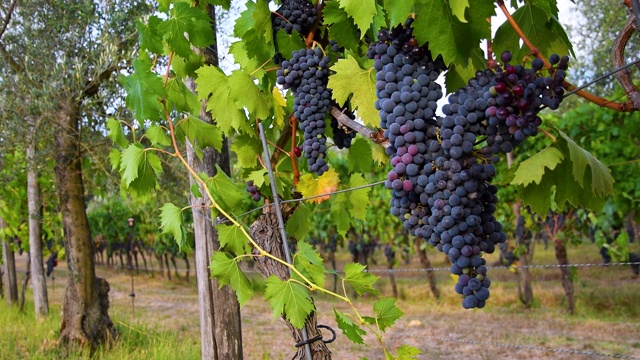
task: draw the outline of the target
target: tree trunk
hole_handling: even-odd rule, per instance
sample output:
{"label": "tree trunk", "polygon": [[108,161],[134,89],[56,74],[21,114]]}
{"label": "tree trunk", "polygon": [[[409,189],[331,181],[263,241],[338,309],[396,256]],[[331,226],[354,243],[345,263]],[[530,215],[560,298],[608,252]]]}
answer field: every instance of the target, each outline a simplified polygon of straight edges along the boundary
{"label": "tree trunk", "polygon": [[55,127],[55,146],[57,150],[55,173],[64,233],[66,256],[69,273],[62,308],[60,339],[63,344],[77,343],[83,345],[89,345],[93,348],[103,342],[111,339],[117,334],[108,313],[108,298],[109,284],[104,280],[96,277],[95,273],[93,244],[87,219],[83,179],[82,178],[79,123],[81,114],[79,104],[75,98],[71,96],[60,101]]}
{"label": "tree trunk", "polygon": [[[285,258],[284,252],[282,247],[283,243],[279,233],[279,225],[274,213],[264,213],[250,226],[250,234],[260,247],[269,253],[281,259]],[[270,259],[263,257],[257,257],[256,264],[256,269],[266,278],[272,275],[276,275],[283,281],[289,279],[289,271],[287,267]],[[313,360],[324,360],[331,359],[331,353],[324,342],[320,341],[315,341],[310,344]],[[309,340],[310,339],[322,334],[317,327],[317,318],[315,310],[309,316],[306,321],[306,326]],[[292,325],[283,317],[283,319],[293,336],[292,349],[294,344],[302,342],[302,330],[296,328]],[[304,346],[297,349],[297,358],[304,359]]]}
{"label": "tree trunk", "polygon": [[[7,304],[12,305],[18,301],[18,295],[17,282],[14,252],[13,252],[7,239],[1,240],[2,245],[3,267],[4,268],[3,275],[5,286],[5,297]],[[3,218],[0,217],[0,229],[3,229],[7,227],[6,223]]]}
{"label": "tree trunk", "polygon": [[24,308],[26,295],[26,291],[28,283],[30,279],[31,258],[29,254],[27,254],[27,259],[26,270],[21,289],[19,300],[19,311],[20,313],[24,313]]}
{"label": "tree trunk", "polygon": [[554,238],[555,250],[555,254],[559,265],[564,265],[560,267],[562,276],[561,279],[562,283],[565,293],[567,301],[567,311],[571,314],[575,314],[574,291],[571,274],[570,273],[571,269],[567,265],[569,264],[567,254],[566,246],[563,240],[556,237]]}
{"label": "tree trunk", "polygon": [[[416,238],[415,244],[416,252],[418,253],[421,265],[423,268],[428,269],[432,268],[432,266],[426,252],[426,249],[421,248],[422,241]],[[437,285],[436,281],[435,272],[432,270],[426,270],[428,282],[432,293],[436,299],[439,299],[440,295]]]}
{"label": "tree trunk", "polygon": [[388,271],[390,282],[391,284],[393,297],[397,299],[398,297],[398,291],[393,268],[393,261],[389,261],[391,262],[388,262]]}
{"label": "tree trunk", "polygon": [[40,197],[40,189],[37,181],[38,177],[37,165],[35,160],[36,150],[35,124],[32,118],[28,119],[29,125],[29,135],[27,149],[27,187],[28,201],[29,223],[29,251],[31,263],[30,271],[32,279],[36,321],[48,315],[48,298],[42,251],[42,209]]}

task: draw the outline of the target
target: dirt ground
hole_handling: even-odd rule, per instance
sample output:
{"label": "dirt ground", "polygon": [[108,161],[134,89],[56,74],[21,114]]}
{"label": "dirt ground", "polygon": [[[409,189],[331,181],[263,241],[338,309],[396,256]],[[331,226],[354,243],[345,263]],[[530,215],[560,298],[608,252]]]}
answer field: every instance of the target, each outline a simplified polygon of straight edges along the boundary
{"label": "dirt ground", "polygon": [[[616,320],[600,320],[565,315],[561,309],[534,308],[528,311],[517,305],[505,307],[498,301],[489,304],[484,310],[464,310],[446,299],[453,294],[452,283],[443,284],[449,279],[443,277],[439,286],[444,298],[438,302],[429,294],[426,281],[408,278],[399,279],[400,294],[408,300],[399,300],[398,305],[406,314],[384,335],[384,342],[390,350],[403,343],[415,346],[423,351],[420,359],[595,359],[607,354],[623,358],[640,358],[640,319]],[[170,331],[199,347],[199,338],[197,292],[193,278],[187,284],[183,273],[180,279],[167,280],[156,273],[134,275],[133,281],[135,292],[135,319],[131,299],[131,276],[126,272],[98,266],[98,275],[107,279],[111,285],[110,299],[112,320],[121,327],[131,323],[143,324],[153,329]],[[245,359],[290,359],[295,352],[292,341],[282,320],[274,319],[267,303],[260,297],[255,297],[242,308],[243,348]],[[366,345],[355,345],[346,338],[337,327],[333,318],[333,306],[346,313],[349,309],[342,304],[323,297],[315,297],[320,323],[331,326],[338,334],[336,341],[328,345],[336,359],[384,359],[381,347],[374,335],[366,335]],[[64,263],[55,272],[55,282],[48,281],[51,301],[59,303],[63,295]],[[366,315],[375,299],[366,297],[355,300],[360,311]],[[628,286],[635,286],[638,291],[634,301],[640,300],[640,281],[628,280]],[[388,292],[388,284],[383,281],[383,291]],[[499,299],[504,293],[491,296]]]}

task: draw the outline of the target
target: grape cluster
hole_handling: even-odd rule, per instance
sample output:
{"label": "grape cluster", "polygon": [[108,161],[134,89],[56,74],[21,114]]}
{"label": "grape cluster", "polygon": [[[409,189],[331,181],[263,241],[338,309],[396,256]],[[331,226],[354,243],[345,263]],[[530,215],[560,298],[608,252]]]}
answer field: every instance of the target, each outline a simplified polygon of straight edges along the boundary
{"label": "grape cluster", "polygon": [[314,49],[303,49],[292,53],[291,60],[282,61],[281,68],[277,72],[277,83],[282,85],[284,89],[292,89],[294,93],[294,115],[298,122],[299,129],[304,132],[304,141],[302,148],[308,163],[308,170],[321,175],[329,169],[325,159],[326,152],[325,119],[331,103],[331,91],[327,88],[330,58],[324,55],[321,48]]}
{"label": "grape cluster", "polygon": [[[356,132],[351,130],[338,122],[334,117],[331,117],[331,125],[333,133],[333,141],[339,149],[350,148],[352,141],[356,137]],[[354,118],[353,114],[348,108],[344,108],[342,112],[350,118]],[[334,107],[338,105],[334,103]]]}
{"label": "grape cluster", "polygon": [[317,10],[313,4],[307,0],[284,0],[281,5],[272,16],[272,20],[274,32],[280,29],[284,29],[289,34],[293,31],[303,34],[307,34],[317,19]]}
{"label": "grape cluster", "polygon": [[259,188],[255,185],[253,180],[249,180],[245,189],[251,196],[254,201],[259,201],[262,197],[262,195]]}

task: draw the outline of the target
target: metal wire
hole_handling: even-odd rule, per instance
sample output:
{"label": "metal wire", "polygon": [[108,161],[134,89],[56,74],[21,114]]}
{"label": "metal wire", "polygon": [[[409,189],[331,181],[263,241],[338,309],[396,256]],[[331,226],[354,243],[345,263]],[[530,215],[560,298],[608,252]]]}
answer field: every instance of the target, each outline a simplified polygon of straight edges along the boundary
{"label": "metal wire", "polygon": [[[522,266],[524,265],[512,266],[485,266],[489,269],[506,269],[543,268],[553,268],[576,267],[605,267],[612,266],[635,265],[640,265],[640,262],[618,262],[616,263],[591,263],[569,264],[558,264],[530,265]],[[407,272],[430,271],[449,271],[450,267],[438,267],[436,268],[401,268],[389,270],[390,269],[371,269],[366,271],[373,273],[376,272],[381,273],[393,271],[396,272]]]}

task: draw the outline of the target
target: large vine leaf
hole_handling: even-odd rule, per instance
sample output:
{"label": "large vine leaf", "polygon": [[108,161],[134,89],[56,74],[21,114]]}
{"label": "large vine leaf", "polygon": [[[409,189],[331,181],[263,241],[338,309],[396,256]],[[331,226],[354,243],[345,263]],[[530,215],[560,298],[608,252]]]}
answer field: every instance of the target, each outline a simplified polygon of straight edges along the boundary
{"label": "large vine leaf", "polygon": [[270,304],[274,312],[274,317],[282,315],[296,328],[302,328],[308,315],[315,309],[313,302],[306,287],[299,283],[291,280],[285,281],[280,280],[277,276],[271,275],[266,282],[265,297]]}
{"label": "large vine leaf", "polygon": [[220,247],[233,253],[237,255],[242,255],[247,253],[248,247],[248,240],[240,227],[233,225],[228,225],[220,224],[215,227],[217,228]]}
{"label": "large vine leaf", "polygon": [[389,25],[392,27],[398,24],[403,23],[406,21],[408,15],[415,4],[416,0],[384,0],[384,6],[387,11],[387,16],[389,20]]}
{"label": "large vine leaf", "polygon": [[344,281],[351,285],[358,294],[361,295],[366,292],[378,295],[380,293],[373,286],[379,277],[365,271],[366,266],[356,263],[349,263],[345,265],[344,270],[345,274]]}
{"label": "large vine leaf", "polygon": [[119,121],[113,118],[109,118],[107,121],[107,129],[109,130],[108,135],[115,145],[117,145],[122,148],[126,148],[129,143],[125,136],[121,125]]}
{"label": "large vine leaf", "polygon": [[297,249],[293,259],[295,267],[302,272],[302,274],[310,280],[316,285],[321,287],[325,287],[325,271],[324,262],[314,247],[308,243],[303,241],[299,241]]}
{"label": "large vine leaf", "polygon": [[[320,195],[332,192],[336,190],[339,182],[339,178],[337,172],[333,169],[330,168],[327,172],[315,179],[312,174],[308,173],[301,176],[297,189],[304,197],[308,197]],[[330,195],[326,195],[309,200],[309,201],[319,203],[329,199]]]}
{"label": "large vine leaf", "polygon": [[325,25],[329,25],[329,33],[332,39],[335,39],[339,44],[347,49],[354,50],[360,46],[359,39],[357,35],[357,28],[352,19],[348,17],[348,14],[341,8],[337,2],[331,1],[326,3],[325,7],[323,11],[323,21]]}
{"label": "large vine leaf", "polygon": [[351,105],[353,110],[357,111],[357,115],[362,119],[365,124],[372,126],[377,126],[379,122],[379,116],[374,104],[377,98],[375,84],[375,68],[363,69],[352,56],[347,56],[347,58],[338,60],[336,64],[330,68],[336,73],[329,77],[328,87],[333,90],[333,98],[342,106],[351,97]]}
{"label": "large vine leaf", "polygon": [[368,317],[364,317],[365,321],[370,324],[377,326],[381,331],[385,331],[385,329],[392,326],[398,319],[405,314],[397,307],[395,303],[396,299],[392,298],[385,298],[376,302],[373,307],[376,318]]}
{"label": "large vine leaf", "polygon": [[136,22],[136,27],[139,33],[140,47],[142,49],[146,49],[152,53],[159,54],[163,53],[162,37],[160,33],[159,26],[162,22],[162,20],[156,16],[150,16],[145,24],[138,20]]}
{"label": "large vine leaf", "polygon": [[186,236],[186,229],[184,225],[184,219],[182,213],[182,209],[171,203],[167,203],[162,206],[160,215],[162,232],[164,234],[171,234],[181,249],[184,244]]}
{"label": "large vine leaf", "polygon": [[558,131],[560,135],[555,143],[523,162],[511,168],[505,176],[505,181],[516,187],[525,205],[529,205],[534,212],[544,215],[550,210],[562,209],[567,206],[582,207],[595,211],[600,211],[604,205],[606,197],[613,194],[613,179],[608,168],[589,153],[574,142],[564,133]]}
{"label": "large vine leaf", "polygon": [[[365,216],[367,208],[367,204],[369,204],[369,197],[368,195],[371,189],[367,187],[357,190],[352,191],[348,193],[349,207],[349,211],[352,216],[357,219],[365,220]],[[361,186],[366,185],[368,181],[366,181],[361,174],[352,174],[349,181],[348,186],[351,189]]]}
{"label": "large vine leaf", "polygon": [[248,1],[246,10],[242,12],[234,27],[234,35],[243,41],[249,57],[260,59],[264,61],[274,55],[273,38],[273,29],[271,21],[271,11],[269,10],[267,1]]}
{"label": "large vine leaf", "polygon": [[234,130],[241,130],[245,131],[249,127],[246,115],[243,109],[243,104],[237,105],[237,101],[232,95],[232,84],[229,78],[218,68],[214,66],[206,66],[201,68],[197,71],[198,77],[195,81],[197,85],[198,98],[207,100],[207,110],[211,112],[212,116],[215,120],[217,125],[224,133],[229,135],[234,133]]}
{"label": "large vine leaf", "polygon": [[361,32],[360,38],[363,38],[367,30],[372,23],[373,19],[377,12],[375,0],[337,0],[341,8],[343,8],[354,21],[355,24]]}
{"label": "large vine leaf", "polygon": [[158,99],[164,96],[165,91],[162,79],[156,74],[151,71],[151,60],[142,56],[133,62],[134,73],[128,76],[121,75],[120,80],[127,92],[126,101],[127,106],[132,110],[136,119],[141,122],[148,119],[154,121],[160,119],[161,113],[161,107]]}
{"label": "large vine leaf", "polygon": [[238,208],[245,196],[245,194],[227,175],[217,164],[216,167],[217,171],[215,176],[206,179],[206,184],[214,199],[222,208],[228,212]]}
{"label": "large vine leaf", "polygon": [[[187,58],[191,55],[191,44],[197,47],[204,47],[215,43],[215,37],[211,27],[211,21],[208,14],[202,10],[194,7],[187,3],[180,2],[175,3],[171,12],[171,17],[158,25],[158,29],[164,34],[163,38],[165,39],[170,49],[174,51],[179,56]],[[188,33],[188,39],[184,36]]]}
{"label": "large vine leaf", "polygon": [[363,335],[366,335],[366,331],[356,324],[353,323],[347,316],[347,315],[339,311],[334,308],[335,319],[339,329],[341,329],[344,335],[350,340],[354,343],[359,344],[363,344],[364,342]]}
{"label": "large vine leaf", "polygon": [[313,217],[311,212],[308,206],[304,204],[299,204],[294,212],[287,221],[286,226],[287,233],[296,238],[301,239],[305,238],[312,228],[311,221]]}
{"label": "large vine leaf", "polygon": [[217,279],[220,287],[228,285],[235,291],[240,305],[243,306],[247,301],[251,299],[253,292],[250,281],[240,269],[238,265],[238,259],[227,253],[218,251],[213,254],[210,266],[211,276]]}
{"label": "large vine leaf", "polygon": [[194,116],[187,116],[176,125],[176,134],[178,138],[182,139],[186,137],[191,143],[196,145],[203,149],[210,146],[219,151],[221,150],[223,142],[222,134],[217,126],[208,123]]}
{"label": "large vine leaf", "polygon": [[156,181],[158,174],[162,173],[162,168],[161,163],[156,154],[151,151],[146,149],[139,143],[132,144],[123,152],[120,163],[120,171],[122,175],[122,181],[126,187],[136,192],[141,194],[149,192],[155,189]]}
{"label": "large vine leaf", "polygon": [[[512,15],[518,25],[524,33],[539,49],[543,54],[548,55],[555,53],[560,55],[573,53],[572,46],[568,39],[566,33],[555,17],[549,18],[544,10],[528,2],[525,5],[517,9]],[[509,23],[507,21],[498,28],[493,41],[494,50],[496,54],[500,54],[505,51],[511,51],[514,55],[514,62],[518,62],[529,54],[530,50],[524,45],[520,45],[520,37]],[[520,49],[517,53],[514,49]]]}

